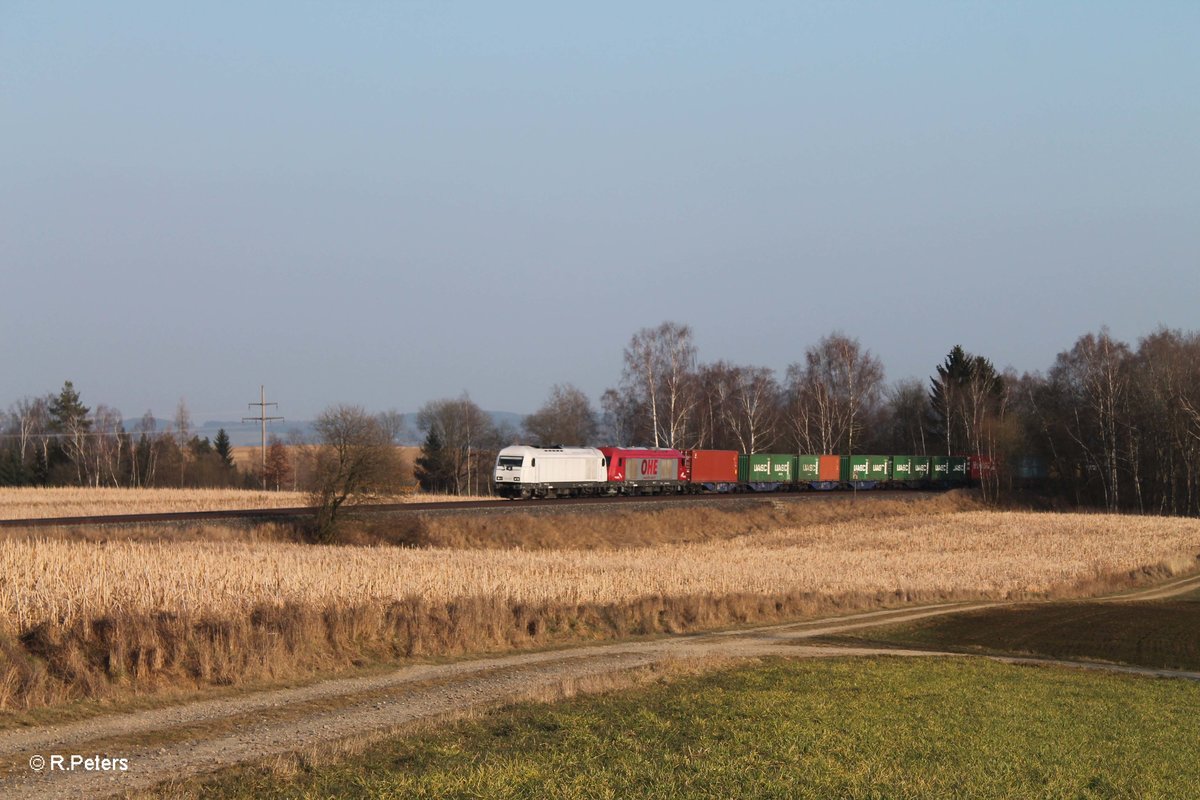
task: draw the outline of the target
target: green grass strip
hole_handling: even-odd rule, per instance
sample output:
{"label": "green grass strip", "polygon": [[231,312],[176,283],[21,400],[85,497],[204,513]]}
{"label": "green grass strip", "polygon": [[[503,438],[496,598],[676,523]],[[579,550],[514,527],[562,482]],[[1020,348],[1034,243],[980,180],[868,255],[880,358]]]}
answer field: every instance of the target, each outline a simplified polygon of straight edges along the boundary
{"label": "green grass strip", "polygon": [[1011,666],[979,660],[882,658],[827,661],[778,661],[550,705],[526,704],[453,725],[436,734],[390,740],[345,761],[306,769],[286,781],[256,768],[224,773],[196,788],[203,797],[222,798],[627,798],[1177,798],[1197,796],[1200,785],[1200,684],[1093,673],[1060,668]]}

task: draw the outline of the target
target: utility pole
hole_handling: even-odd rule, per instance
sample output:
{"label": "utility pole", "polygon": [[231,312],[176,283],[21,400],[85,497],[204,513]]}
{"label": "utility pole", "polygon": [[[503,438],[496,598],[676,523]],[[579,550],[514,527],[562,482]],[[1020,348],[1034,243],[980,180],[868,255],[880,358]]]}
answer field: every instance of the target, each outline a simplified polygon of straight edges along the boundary
{"label": "utility pole", "polygon": [[260,384],[260,403],[249,403],[247,407],[260,407],[260,414],[256,417],[243,417],[242,422],[261,421],[261,468],[262,488],[266,491],[266,454],[267,450],[266,425],[268,421],[280,421],[285,419],[281,416],[267,416],[266,409],[268,405],[278,407],[278,403],[266,403],[265,398],[265,387]]}

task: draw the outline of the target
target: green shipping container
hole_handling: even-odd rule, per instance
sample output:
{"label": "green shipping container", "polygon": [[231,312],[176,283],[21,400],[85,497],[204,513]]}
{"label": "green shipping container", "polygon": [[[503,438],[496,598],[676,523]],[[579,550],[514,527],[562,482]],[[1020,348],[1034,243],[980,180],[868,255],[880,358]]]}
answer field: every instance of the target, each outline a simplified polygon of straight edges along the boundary
{"label": "green shipping container", "polygon": [[950,479],[949,462],[950,458],[942,456],[931,457],[931,480],[940,483],[948,483]]}
{"label": "green shipping container", "polygon": [[967,483],[969,478],[968,467],[968,459],[965,457],[949,457],[950,478],[952,483]]}
{"label": "green shipping container", "polygon": [[938,483],[958,484],[968,482],[967,457],[953,457],[933,456],[931,460],[931,479]]}
{"label": "green shipping container", "polygon": [[739,482],[744,484],[757,483],[794,483],[796,474],[797,457],[786,454],[744,454],[739,456]]}
{"label": "green shipping container", "polygon": [[867,481],[884,482],[891,480],[891,459],[887,456],[865,456],[843,456],[841,481],[846,482],[863,482]]}
{"label": "green shipping container", "polygon": [[892,475],[892,481],[909,483],[918,482],[923,482],[929,479],[931,458],[925,456],[893,456]]}
{"label": "green shipping container", "polygon": [[819,463],[819,456],[815,455],[802,455],[796,457],[797,468],[795,473],[799,482],[805,483],[816,482],[820,480]]}
{"label": "green shipping container", "polygon": [[929,479],[931,471],[931,458],[927,456],[912,456],[912,471],[915,480],[926,481]]}

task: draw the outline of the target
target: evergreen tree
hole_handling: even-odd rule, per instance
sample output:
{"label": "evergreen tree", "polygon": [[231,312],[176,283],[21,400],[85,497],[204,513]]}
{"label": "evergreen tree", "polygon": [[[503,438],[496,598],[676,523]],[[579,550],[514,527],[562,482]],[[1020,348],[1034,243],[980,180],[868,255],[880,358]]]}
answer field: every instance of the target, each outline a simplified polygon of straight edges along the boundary
{"label": "evergreen tree", "polygon": [[441,493],[450,491],[453,487],[455,470],[452,455],[444,443],[438,425],[430,425],[428,434],[421,448],[421,456],[415,460],[415,476],[422,490],[428,492]]}
{"label": "evergreen tree", "polygon": [[234,469],[233,449],[229,438],[225,429],[220,428],[214,440],[213,447],[227,469]]}
{"label": "evergreen tree", "polygon": [[32,485],[45,486],[49,480],[49,463],[45,452],[40,448],[34,450],[33,464],[30,470]]}
{"label": "evergreen tree", "polygon": [[15,447],[7,447],[0,451],[0,485],[7,486],[23,486],[29,483],[29,476],[25,467],[20,458],[20,454]]}
{"label": "evergreen tree", "polygon": [[[84,484],[84,460],[87,443],[87,434],[93,422],[89,417],[90,409],[83,405],[72,382],[68,380],[64,384],[59,394],[49,401],[50,429],[59,435],[51,455],[49,467],[57,475],[56,479],[69,482],[67,463],[72,464],[76,483]],[[62,470],[54,471],[55,463],[63,465]]]}
{"label": "evergreen tree", "polygon": [[78,427],[86,430],[92,424],[88,418],[90,409],[82,404],[79,393],[74,389],[72,381],[67,380],[64,384],[59,394],[51,398],[49,405],[51,429],[58,433],[68,433]]}
{"label": "evergreen tree", "polygon": [[[955,345],[942,364],[936,368],[937,375],[931,378],[929,434],[933,440],[944,444],[947,454],[966,451],[969,447],[971,417],[978,415],[979,408],[970,413],[967,408],[980,399],[998,402],[1004,391],[1004,381],[988,358],[967,353],[960,345]],[[980,393],[981,398],[973,396]]]}

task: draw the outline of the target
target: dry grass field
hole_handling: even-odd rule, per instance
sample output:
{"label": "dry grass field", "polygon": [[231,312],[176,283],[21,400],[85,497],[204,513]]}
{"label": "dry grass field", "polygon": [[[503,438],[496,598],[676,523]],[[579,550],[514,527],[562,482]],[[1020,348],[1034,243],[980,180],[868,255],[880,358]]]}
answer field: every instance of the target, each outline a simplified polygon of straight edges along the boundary
{"label": "dry grass field", "polygon": [[346,606],[411,599],[438,604],[473,597],[496,598],[514,604],[623,604],[645,597],[812,594],[831,596],[878,593],[933,599],[960,597],[1016,598],[1069,592],[1075,585],[1159,564],[1180,572],[1193,566],[1200,549],[1200,523],[1189,519],[976,511],[842,523],[739,537],[733,540],[606,550],[504,550],[373,547],[320,547],[283,543],[173,543],[0,540],[0,620],[19,631],[47,621],[62,625],[116,613],[187,612],[221,617],[243,614],[263,605]]}
{"label": "dry grass field", "polygon": [[119,488],[33,487],[11,488],[0,488],[0,519],[25,519],[55,517],[244,509],[306,506],[307,500],[304,492],[272,492],[231,489],[139,489]]}
{"label": "dry grass field", "polygon": [[781,504],[742,514],[710,509],[677,509],[609,514],[569,512],[429,518],[425,535],[456,546],[315,546],[273,541],[83,541],[22,535],[0,540],[0,710],[131,691],[287,679],[374,661],[544,645],[550,642],[702,629],[725,625],[801,618],[827,612],[941,600],[1075,596],[1128,585],[1143,578],[1192,571],[1200,554],[1200,522],[1192,519],[976,511],[960,499],[942,497],[924,502]]}
{"label": "dry grass field", "polygon": [[[0,488],[0,519],[27,519],[57,517],[271,508],[305,507],[310,503],[305,492],[228,489],[141,489],[119,488],[24,488]],[[378,502],[430,502],[442,500],[460,500],[472,498],[407,494],[394,497],[380,498]]]}

